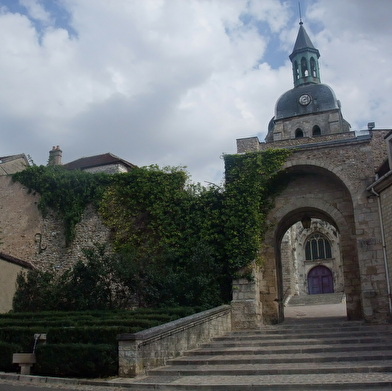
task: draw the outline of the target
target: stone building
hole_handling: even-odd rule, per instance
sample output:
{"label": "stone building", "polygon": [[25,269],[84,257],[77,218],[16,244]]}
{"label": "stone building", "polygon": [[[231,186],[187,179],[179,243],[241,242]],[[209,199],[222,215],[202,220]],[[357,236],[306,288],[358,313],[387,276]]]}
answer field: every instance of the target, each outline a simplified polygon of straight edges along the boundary
{"label": "stone building", "polygon": [[29,164],[27,157],[23,154],[17,154],[19,155],[14,155],[2,157],[0,157],[0,176],[9,175],[20,171],[26,168]]}
{"label": "stone building", "polygon": [[49,153],[49,165],[62,165],[69,170],[80,170],[92,173],[103,173],[110,174],[131,172],[130,171],[137,166],[111,153],[101,154],[87,157],[83,157],[65,164],[62,164],[62,151],[59,146],[53,146]]}
{"label": "stone building", "polygon": [[[39,199],[39,194],[30,190],[18,182],[13,182],[10,174],[23,170],[29,165],[26,155],[22,154],[0,158],[0,289],[0,312],[9,311],[12,307],[12,298],[15,291],[16,276],[20,271],[35,268],[43,270],[55,270],[61,272],[71,267],[82,255],[82,249],[91,247],[96,243],[109,243],[110,229],[105,226],[92,206],[88,207],[85,211],[81,222],[77,224],[75,237],[70,247],[66,245],[63,221],[54,213],[49,211],[44,217],[37,206]],[[63,166],[69,169],[78,169],[93,172],[119,173],[128,172],[136,166],[110,153],[78,159]],[[62,150],[58,146],[52,148],[49,154],[49,164],[62,165]]]}
{"label": "stone building", "polygon": [[282,275],[283,297],[284,303],[288,303],[292,296],[301,296],[311,294],[333,293],[344,292],[344,281],[343,268],[340,250],[340,235],[334,226],[325,221],[317,219],[313,219],[308,228],[304,228],[302,223],[296,223],[286,232],[282,239],[281,249],[282,263]]}
{"label": "stone building", "polygon": [[[9,176],[24,169],[29,165],[27,157],[23,154],[19,154],[4,157],[0,157],[0,246],[0,313],[12,310],[12,301],[16,288],[16,279],[18,274],[22,271],[33,269],[33,265],[29,262],[15,257],[9,254],[16,254],[13,248],[18,245],[14,242],[9,246],[4,245],[12,228],[5,223],[6,216],[12,208],[11,204],[7,204],[4,200],[9,199],[11,184]],[[23,215],[24,205],[18,205],[14,214],[15,218],[12,224],[19,226],[23,221]],[[19,240],[23,240],[23,234],[21,231]]]}
{"label": "stone building", "polygon": [[[388,157],[377,171],[375,181],[367,189],[370,193],[370,197],[374,197],[377,201],[378,210],[381,228],[381,239],[383,252],[382,255],[384,259],[387,277],[386,279],[388,295],[391,296],[392,262],[392,131],[385,136],[386,146]],[[392,313],[392,304],[389,300],[389,312]]]}
{"label": "stone building", "polygon": [[9,312],[12,308],[13,297],[16,290],[16,281],[17,275],[21,272],[31,270],[33,269],[33,266],[28,262],[18,259],[6,254],[0,252],[0,266],[1,270],[0,275],[0,313]]}
{"label": "stone building", "polygon": [[[268,215],[269,229],[260,246],[264,261],[262,267],[255,267],[255,278],[253,282],[237,281],[233,301],[234,316],[236,327],[243,328],[255,327],[261,323],[276,323],[284,320],[284,306],[291,296],[338,292],[345,293],[348,319],[364,319],[370,322],[382,322],[389,319],[391,304],[390,290],[386,270],[388,252],[392,255],[391,223],[392,219],[390,171],[374,183],[376,171],[387,158],[387,150],[384,138],[391,144],[391,134],[387,129],[374,129],[374,123],[369,123],[367,130],[357,133],[351,130],[349,123],[343,118],[341,105],[331,87],[321,83],[319,63],[320,52],[314,47],[301,21],[293,52],[289,57],[292,63],[294,87],[280,96],[276,104],[274,116],[269,123],[267,135],[263,143],[256,137],[237,139],[237,153],[262,151],[271,148],[287,148],[292,152],[283,167],[289,178],[289,186],[275,199],[275,205]],[[386,227],[383,231],[379,216],[380,203]]]}
{"label": "stone building", "polygon": [[105,154],[97,155],[89,157],[84,157],[68,163],[63,166],[70,170],[77,169],[92,173],[104,173],[108,174],[123,173],[129,172],[137,166],[124,160],[110,153]]}

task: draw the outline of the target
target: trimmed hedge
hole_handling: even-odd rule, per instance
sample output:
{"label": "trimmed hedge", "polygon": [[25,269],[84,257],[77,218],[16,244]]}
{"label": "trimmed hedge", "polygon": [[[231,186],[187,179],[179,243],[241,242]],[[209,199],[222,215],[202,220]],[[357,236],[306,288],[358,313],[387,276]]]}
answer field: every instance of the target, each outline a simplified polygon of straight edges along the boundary
{"label": "trimmed hedge", "polygon": [[0,327],[0,342],[3,342],[11,344],[15,344],[21,347],[21,350],[18,352],[32,352],[34,345],[34,334],[39,334],[47,332],[43,328],[17,327]]}
{"label": "trimmed hedge", "polygon": [[52,376],[97,377],[116,376],[117,372],[118,361],[116,335],[124,333],[133,333],[193,314],[202,310],[198,308],[178,307],[180,308],[140,309],[133,311],[116,310],[114,311],[48,312],[0,314],[0,370],[7,371],[16,371],[18,366],[12,365],[12,354],[18,352],[32,352],[34,345],[34,334],[47,334],[47,344],[38,343],[36,348],[37,362],[33,368],[35,374]]}
{"label": "trimmed hedge", "polygon": [[10,320],[4,320],[0,319],[0,328],[7,327],[11,327],[15,326],[20,327],[20,326],[24,327],[28,326],[29,327],[41,327],[41,329],[46,329],[50,326],[57,327],[72,327],[77,325],[78,323],[76,319],[57,319],[49,320],[51,319],[35,320],[29,320],[23,323],[20,319]]}
{"label": "trimmed hedge", "polygon": [[18,367],[17,364],[12,364],[12,357],[13,353],[16,353],[21,351],[22,349],[20,345],[2,342],[0,342],[0,371],[16,371]]}
{"label": "trimmed hedge", "polygon": [[20,320],[0,320],[0,328],[17,326],[16,327],[26,324],[29,327],[41,327],[41,329],[47,329],[50,327],[66,327],[89,326],[95,326],[99,325],[106,326],[120,326],[137,327],[148,328],[156,326],[163,323],[178,319],[178,316],[163,316],[161,317],[153,315],[148,315],[144,318],[139,317],[129,318],[119,318],[95,319],[92,317],[86,317],[83,319],[70,318],[72,319],[36,320],[31,320],[22,323]]}
{"label": "trimmed hedge", "polygon": [[112,345],[102,344],[97,345],[87,344],[45,344],[37,346],[36,353],[37,362],[34,366],[34,371],[35,375],[48,376],[73,377],[83,377],[92,378],[116,376],[118,373],[118,353],[117,348]]}
{"label": "trimmed hedge", "polygon": [[117,343],[116,336],[123,333],[134,333],[143,330],[142,328],[131,328],[123,326],[108,326],[110,327],[92,326],[87,327],[83,326],[72,328],[49,328],[47,334],[47,344],[68,344],[72,343],[93,344],[112,344],[116,347]]}

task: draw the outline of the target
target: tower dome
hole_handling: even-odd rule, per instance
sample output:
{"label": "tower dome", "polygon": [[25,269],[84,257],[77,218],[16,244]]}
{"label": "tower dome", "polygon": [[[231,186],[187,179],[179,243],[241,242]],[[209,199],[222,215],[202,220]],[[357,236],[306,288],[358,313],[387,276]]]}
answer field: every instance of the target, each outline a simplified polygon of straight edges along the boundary
{"label": "tower dome", "polygon": [[332,88],[325,84],[311,84],[299,86],[284,93],[277,101],[275,109],[275,120],[279,120],[296,116],[323,112],[331,110],[339,109],[339,104]]}
{"label": "tower dome", "polygon": [[288,139],[318,136],[349,131],[350,125],[342,118],[340,103],[336,98],[334,91],[327,84],[321,84],[319,62],[320,54],[311,41],[301,21],[297,37],[292,54],[289,57],[292,63],[294,87],[280,96],[275,107],[275,114],[268,127],[268,132],[265,141],[270,142]]}

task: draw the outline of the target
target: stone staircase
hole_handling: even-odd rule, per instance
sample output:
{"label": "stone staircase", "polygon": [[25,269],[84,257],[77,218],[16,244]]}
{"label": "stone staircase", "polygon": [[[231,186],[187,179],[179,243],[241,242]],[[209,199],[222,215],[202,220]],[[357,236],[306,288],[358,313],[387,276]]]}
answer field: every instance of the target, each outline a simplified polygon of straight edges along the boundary
{"label": "stone staircase", "polygon": [[316,305],[331,304],[335,304],[342,303],[345,299],[345,293],[331,293],[329,294],[322,294],[306,295],[292,296],[286,305],[287,306],[303,306]]}
{"label": "stone staircase", "polygon": [[224,391],[263,390],[293,390],[297,391],[308,390],[392,390],[392,325],[367,325],[360,322],[341,321],[341,318],[327,318],[315,321],[299,320],[294,323],[269,326],[253,331],[233,332],[204,345],[199,349],[187,352],[183,357],[168,361],[167,366],[150,370],[147,376],[134,379],[115,379],[116,385],[138,390],[187,390],[192,391],[201,390],[205,391],[214,390]]}

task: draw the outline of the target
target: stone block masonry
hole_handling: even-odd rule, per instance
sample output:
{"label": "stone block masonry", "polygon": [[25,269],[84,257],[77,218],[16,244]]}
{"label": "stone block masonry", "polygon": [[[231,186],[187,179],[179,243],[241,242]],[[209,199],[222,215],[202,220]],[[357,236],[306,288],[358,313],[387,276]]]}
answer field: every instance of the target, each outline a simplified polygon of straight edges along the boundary
{"label": "stone block masonry", "polygon": [[119,352],[119,376],[124,377],[134,377],[138,375],[143,374],[149,369],[160,366],[165,365],[167,360],[182,355],[185,351],[193,349],[197,347],[202,343],[209,341],[213,338],[223,335],[231,331],[231,307],[226,305],[209,310],[152,328],[133,334],[121,334],[117,336]]}
{"label": "stone block masonry", "polygon": [[39,194],[29,190],[17,182],[13,182],[10,176],[0,176],[0,236],[2,244],[1,251],[12,256],[29,262],[39,270],[55,270],[62,272],[68,269],[79,259],[83,256],[81,249],[91,247],[96,243],[105,243],[109,245],[109,239],[110,231],[103,223],[94,208],[90,206],[86,209],[81,221],[76,227],[76,234],[72,244],[66,247],[63,221],[53,211],[49,211],[44,218],[38,208]]}

